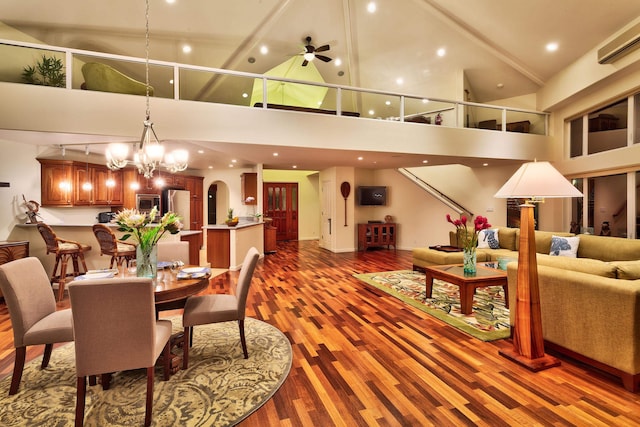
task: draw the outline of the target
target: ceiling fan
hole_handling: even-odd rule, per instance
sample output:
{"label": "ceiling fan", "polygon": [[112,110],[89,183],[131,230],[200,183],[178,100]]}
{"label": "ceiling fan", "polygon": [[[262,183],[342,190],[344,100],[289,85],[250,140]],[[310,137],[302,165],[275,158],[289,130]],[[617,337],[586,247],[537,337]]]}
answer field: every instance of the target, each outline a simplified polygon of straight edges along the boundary
{"label": "ceiling fan", "polygon": [[330,50],[330,45],[328,44],[323,45],[316,48],[315,46],[311,45],[312,37],[307,35],[306,39],[306,44],[304,47],[305,51],[300,55],[303,55],[304,59],[301,66],[307,66],[309,62],[317,58],[324,62],[329,62],[333,59],[323,55],[319,55],[318,52],[324,52]]}

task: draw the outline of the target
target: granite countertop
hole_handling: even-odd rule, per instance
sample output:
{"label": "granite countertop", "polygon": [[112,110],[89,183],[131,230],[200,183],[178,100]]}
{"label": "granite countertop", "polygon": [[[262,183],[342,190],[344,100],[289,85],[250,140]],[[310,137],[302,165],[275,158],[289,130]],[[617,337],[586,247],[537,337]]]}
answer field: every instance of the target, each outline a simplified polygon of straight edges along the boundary
{"label": "granite countertop", "polygon": [[203,229],[224,229],[235,230],[239,229],[246,228],[263,224],[265,224],[261,222],[248,221],[244,222],[239,222],[238,225],[231,227],[225,224],[207,225],[203,226]]}

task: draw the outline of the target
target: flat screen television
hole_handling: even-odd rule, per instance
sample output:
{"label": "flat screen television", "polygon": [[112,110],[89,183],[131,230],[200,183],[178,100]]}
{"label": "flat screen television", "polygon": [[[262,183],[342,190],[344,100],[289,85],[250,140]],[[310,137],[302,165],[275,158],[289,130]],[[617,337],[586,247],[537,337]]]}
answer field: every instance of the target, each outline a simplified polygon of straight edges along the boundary
{"label": "flat screen television", "polygon": [[357,190],[358,200],[358,204],[361,206],[377,206],[386,205],[387,199],[387,187],[383,186],[359,186]]}

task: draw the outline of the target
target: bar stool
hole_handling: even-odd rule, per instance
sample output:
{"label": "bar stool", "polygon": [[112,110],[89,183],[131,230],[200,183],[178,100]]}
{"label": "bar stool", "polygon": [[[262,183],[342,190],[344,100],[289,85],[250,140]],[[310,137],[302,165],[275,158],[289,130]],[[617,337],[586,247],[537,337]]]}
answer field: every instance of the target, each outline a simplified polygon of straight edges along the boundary
{"label": "bar stool", "polygon": [[115,235],[109,227],[103,224],[93,224],[93,232],[100,246],[101,255],[111,255],[110,266],[109,268],[113,268],[115,262],[116,267],[118,267],[124,263],[128,268],[129,264],[129,261],[136,258],[136,246],[122,241],[118,240]]}
{"label": "bar stool", "polygon": [[[57,281],[59,285],[58,292],[58,301],[62,300],[64,296],[65,283],[67,276],[77,276],[81,274],[78,262],[79,258],[86,274],[87,268],[84,257],[84,252],[91,250],[91,246],[80,243],[75,241],[62,239],[58,237],[50,226],[44,223],[38,223],[37,228],[45,242],[47,250],[46,254],[54,253],[56,257],[55,263],[51,279],[52,284]],[[74,270],[72,274],[67,274],[67,263],[71,257]]]}

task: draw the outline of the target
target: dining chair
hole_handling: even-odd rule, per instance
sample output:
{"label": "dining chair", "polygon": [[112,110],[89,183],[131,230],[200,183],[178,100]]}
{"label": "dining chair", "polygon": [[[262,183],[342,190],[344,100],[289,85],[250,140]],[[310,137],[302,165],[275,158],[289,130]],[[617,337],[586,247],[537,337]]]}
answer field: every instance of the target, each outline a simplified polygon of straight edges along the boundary
{"label": "dining chair", "polygon": [[113,268],[115,262],[116,268],[123,264],[127,267],[129,266],[129,261],[136,258],[136,245],[125,242],[117,239],[110,227],[104,224],[99,223],[92,226],[93,232],[99,244],[101,252],[101,255],[111,255],[111,258],[109,268]]}
{"label": "dining chair", "polygon": [[130,278],[85,280],[72,282],[69,286],[69,291],[75,340],[76,373],[77,379],[76,426],[83,426],[87,377],[103,376],[118,371],[146,368],[147,386],[144,426],[150,426],[152,416],[154,373],[154,365],[162,352],[163,358],[164,381],[169,379],[171,320],[156,320],[154,297],[154,287],[151,278]]}
{"label": "dining chair", "polygon": [[91,246],[87,245],[71,240],[59,238],[50,226],[44,223],[37,223],[37,228],[44,240],[46,245],[46,254],[54,253],[56,257],[51,280],[52,284],[57,281],[59,285],[58,290],[58,302],[64,298],[65,283],[67,276],[67,263],[71,258],[73,266],[73,276],[78,276],[81,272],[79,268],[78,259],[81,263],[85,273],[88,269],[85,262],[84,253],[91,250]]}
{"label": "dining chair", "polygon": [[27,346],[44,344],[45,348],[41,365],[42,370],[48,366],[54,343],[73,341],[72,314],[69,309],[56,311],[56,301],[46,271],[37,257],[28,257],[9,262],[0,266],[0,286],[10,315],[14,338],[15,354],[14,369],[10,386],[9,395],[16,394],[19,387],[25,362]]}
{"label": "dining chair", "polygon": [[246,302],[254,271],[259,258],[259,253],[256,247],[251,247],[245,257],[236,284],[232,288],[230,294],[219,294],[196,296],[189,297],[186,302],[183,314],[183,325],[184,329],[183,342],[183,369],[187,369],[190,338],[194,326],[199,325],[237,320],[239,325],[240,338],[245,359],[248,358],[244,327]]}
{"label": "dining chair", "polygon": [[183,261],[184,265],[189,265],[189,242],[185,241],[161,240],[157,244],[157,260],[161,262]]}

